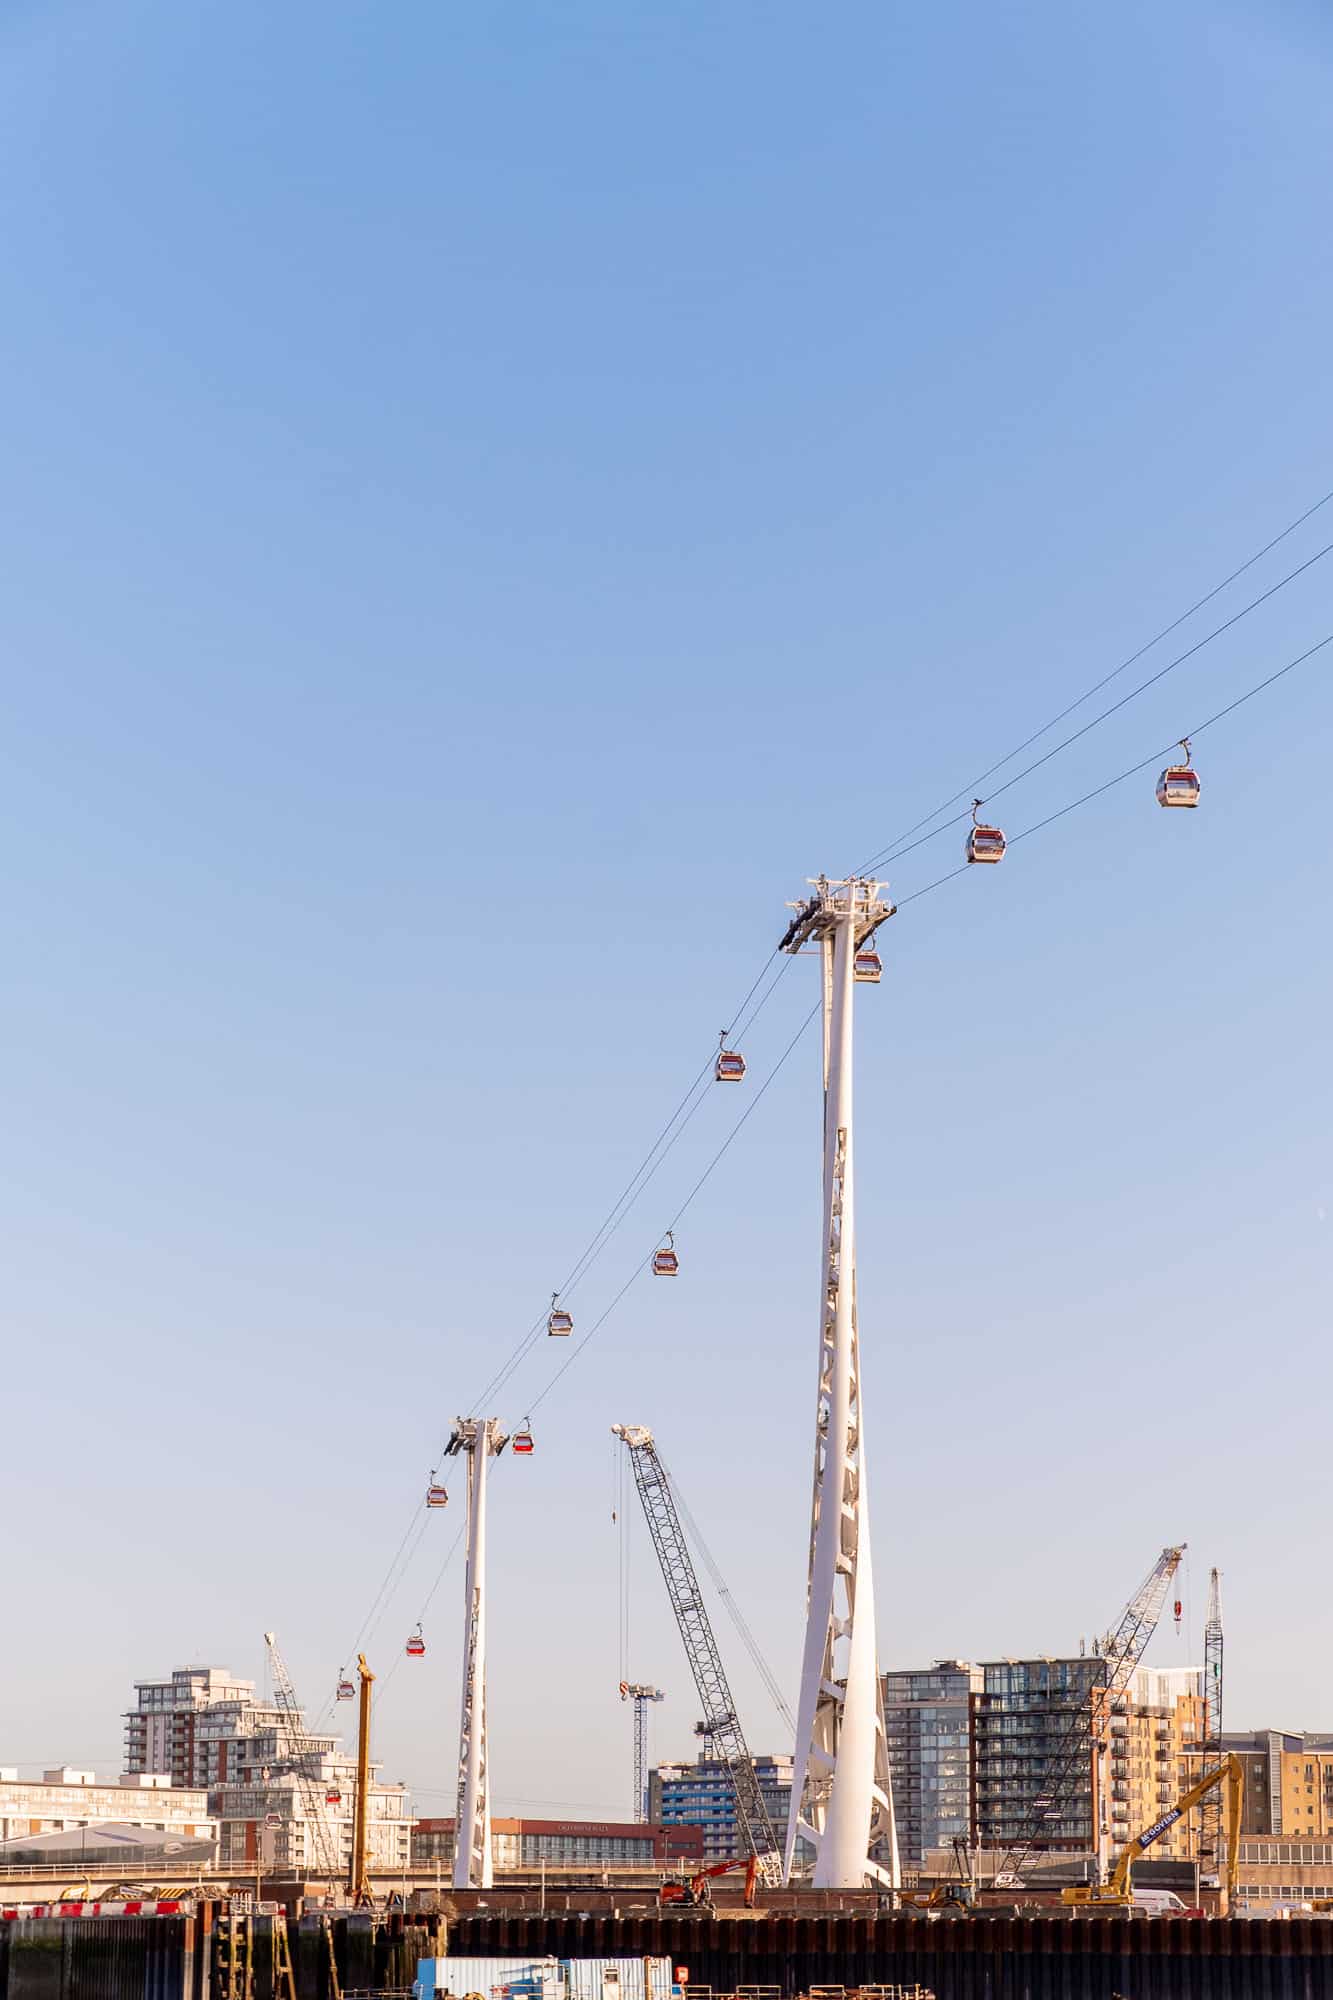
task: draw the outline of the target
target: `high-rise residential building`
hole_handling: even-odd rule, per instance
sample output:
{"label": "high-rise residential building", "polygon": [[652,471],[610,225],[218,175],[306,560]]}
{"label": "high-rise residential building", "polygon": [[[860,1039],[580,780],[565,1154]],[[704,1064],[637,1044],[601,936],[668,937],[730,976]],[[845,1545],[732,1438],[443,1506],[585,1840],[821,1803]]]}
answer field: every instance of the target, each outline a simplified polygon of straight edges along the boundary
{"label": "high-rise residential building", "polygon": [[1269,1835],[1293,1842],[1333,1838],[1333,1734],[1260,1730],[1243,1734],[1224,1732],[1222,1747],[1240,1757],[1245,1778],[1242,1832],[1254,1835]]}
{"label": "high-rise residential building", "polygon": [[[726,1763],[703,1752],[692,1763],[659,1765],[649,1775],[648,1819],[666,1828],[683,1824],[697,1825],[703,1829],[704,1859],[709,1862],[744,1857],[750,1850],[737,1820],[734,1792]],[[789,1814],[794,1760],[790,1754],[755,1756],[754,1762],[760,1790],[781,1845]]]}
{"label": "high-rise residential building", "polygon": [[[1111,1698],[1105,1722],[1106,1750],[1097,1767],[1100,1826],[1112,1852],[1118,1852],[1128,1840],[1158,1820],[1203,1770],[1198,1753],[1207,1723],[1199,1668],[1161,1669],[1139,1668],[1124,1692]],[[1168,1827],[1153,1845],[1154,1859],[1193,1859],[1197,1856],[1200,1819],[1196,1810]]]}
{"label": "high-rise residential building", "polygon": [[1051,1791],[1071,1743],[1071,1727],[1077,1714],[1089,1711],[1094,1689],[1106,1686],[1107,1665],[1101,1657],[1091,1657],[1016,1659],[982,1663],[983,1689],[975,1712],[977,1829],[981,1847],[1003,1851],[1025,1838],[1033,1825],[1041,1829],[1032,1846],[1036,1852],[1088,1855],[1095,1846],[1094,1780],[1090,1738],[1086,1762],[1058,1805]]}
{"label": "high-rise residential building", "polygon": [[126,1714],[126,1772],[167,1774],[175,1785],[209,1787],[227,1782],[234,1770],[231,1745],[266,1725],[276,1725],[279,1719],[277,1708],[256,1698],[254,1681],[242,1680],[223,1667],[193,1666],[174,1669],[168,1680],[136,1682],[137,1706]]}
{"label": "high-rise residential building", "polygon": [[[206,1787],[211,1811],[219,1823],[221,1864],[311,1870],[331,1862],[344,1871],[350,1854],[356,1764],[335,1736],[306,1734],[304,1757],[293,1763],[288,1730],[276,1705],[257,1698],[254,1684],[220,1667],[182,1667],[165,1680],[136,1682],[137,1705],[126,1715],[127,1769],[132,1774],[168,1773],[172,1783]],[[367,1813],[367,1846],[371,1869],[392,1870],[404,1868],[410,1859],[411,1813],[404,1787],[380,1783],[373,1765]]]}
{"label": "high-rise residential building", "polygon": [[957,1835],[970,1841],[975,1837],[976,1713],[983,1687],[983,1670],[960,1660],[938,1660],[929,1668],[892,1670],[881,1676],[899,1851],[905,1869],[921,1869],[927,1850],[947,1848]]}

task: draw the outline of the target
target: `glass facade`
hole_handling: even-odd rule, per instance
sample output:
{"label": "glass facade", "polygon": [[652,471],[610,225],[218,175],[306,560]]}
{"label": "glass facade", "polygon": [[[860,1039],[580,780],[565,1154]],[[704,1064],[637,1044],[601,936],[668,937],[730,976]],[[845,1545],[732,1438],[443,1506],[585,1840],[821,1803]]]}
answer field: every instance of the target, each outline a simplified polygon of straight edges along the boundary
{"label": "glass facade", "polygon": [[925,1670],[893,1670],[881,1676],[900,1859],[905,1869],[919,1870],[928,1849],[947,1847],[956,1835],[971,1840],[974,1829],[975,1736],[974,1715],[983,1680],[981,1669],[960,1661],[939,1661]]}
{"label": "glass facade", "polygon": [[[983,1689],[976,1715],[976,1811],[981,1846],[1005,1849],[1025,1836],[1032,1822],[1042,1827],[1036,1851],[1086,1853],[1094,1847],[1091,1735],[1080,1730],[1080,1718],[1088,1716],[1093,1689],[1106,1685],[1106,1662],[1098,1657],[1006,1660],[983,1664]],[[1067,1773],[1073,1785],[1062,1785],[1063,1807],[1055,1807],[1052,1791]]]}
{"label": "glass facade", "polygon": [[[693,1765],[660,1765],[649,1776],[649,1818],[666,1826],[689,1824],[701,1827],[706,1861],[741,1858],[750,1851],[736,1817],[735,1797],[727,1767],[722,1761],[701,1755]],[[761,1793],[781,1846],[784,1839],[790,1807],[793,1761],[791,1756],[755,1756],[754,1762]]]}

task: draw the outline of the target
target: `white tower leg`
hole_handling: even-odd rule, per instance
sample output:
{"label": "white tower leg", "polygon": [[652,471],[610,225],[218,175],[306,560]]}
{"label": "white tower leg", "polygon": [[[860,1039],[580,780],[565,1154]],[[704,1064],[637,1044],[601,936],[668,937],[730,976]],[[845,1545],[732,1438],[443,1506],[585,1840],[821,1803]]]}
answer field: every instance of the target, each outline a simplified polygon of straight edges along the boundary
{"label": "white tower leg", "polygon": [[783,940],[789,950],[817,940],[822,952],[825,1068],[824,1191],[824,1264],[808,1602],[785,1867],[790,1876],[798,1834],[814,1843],[816,1887],[898,1886],[899,1866],[877,1657],[864,1424],[857,1327],[853,1149],[852,1033],[855,955],[858,946],[891,911],[878,900],[873,882],[821,883]]}
{"label": "white tower leg", "polygon": [[467,1454],[467,1556],[465,1590],[465,1622],[456,1825],[453,1885],[456,1889],[492,1887],[491,1813],[487,1748],[486,1690],[486,1504],[488,1459],[505,1444],[494,1420],[458,1420],[449,1449]]}

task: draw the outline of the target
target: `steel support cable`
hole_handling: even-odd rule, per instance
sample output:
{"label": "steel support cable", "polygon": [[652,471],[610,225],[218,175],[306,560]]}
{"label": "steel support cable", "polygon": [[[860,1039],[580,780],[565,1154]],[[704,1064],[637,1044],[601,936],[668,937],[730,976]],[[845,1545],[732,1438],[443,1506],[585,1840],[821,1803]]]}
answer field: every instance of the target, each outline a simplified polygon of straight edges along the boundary
{"label": "steel support cable", "polygon": [[[766,1079],[671,1220],[672,1228],[683,1217],[714,1171],[819,1012],[822,998],[809,1010]],[[1182,741],[1178,738],[1076,799],[1059,808],[1009,839],[1010,846],[1039,832],[1144,770],[1154,766]],[[1332,632],[1185,733],[1193,740],[1333,643]],[[646,1267],[644,1263],[636,1266],[575,1349],[568,1356],[532,1404],[529,1414],[541,1404],[612,1314]],[[965,863],[897,901],[898,911],[962,874],[973,872],[969,864]]]}
{"label": "steel support cable", "polygon": [[[1167,675],[1237,623],[1333,550],[1331,542],[1296,569],[1246,605],[1148,678],[990,793],[984,803],[988,804],[1032,774],[1159,682]],[[900,859],[971,817],[970,810],[954,816],[915,840],[879,855],[869,866],[886,864]]]}
{"label": "steel support cable", "polygon": [[[711,1053],[642,1163],[558,1291],[559,1298],[569,1297],[588,1273],[708,1097],[714,1077],[714,1058]],[[506,1385],[530,1350],[541,1341],[548,1317],[543,1312],[533,1324],[472,1407],[478,1407],[494,1398]],[[735,1036],[738,1040],[756,1021],[791,962],[785,955],[757,1003],[747,1017],[744,1010],[767,974],[776,954],[771,954],[741,1004]]]}
{"label": "steel support cable", "polygon": [[[1127,779],[1157,764],[1187,738],[1192,741],[1332,643],[1333,637],[1330,633],[1250,689],[1172,742],[1129,767],[1090,791],[1064,805],[1020,832],[1008,837],[1007,844],[1010,848],[1109,791]],[[972,872],[971,864],[964,862],[923,887],[900,898],[895,906],[900,910],[959,876]]]}
{"label": "steel support cable", "polygon": [[[715,1058],[710,1054],[629,1182],[560,1290],[569,1293],[588,1272],[707,1097]],[[422,1525],[415,1505],[412,1518],[351,1650],[361,1650],[372,1619],[383,1616],[405,1575],[417,1543],[403,1555],[416,1526],[419,1542]],[[792,962],[785,954],[752,1009],[750,1004],[779,956],[775,951],[767,957],[736,1011],[736,1039],[750,1030]],[[533,1323],[519,1345],[472,1406],[477,1408],[499,1393],[542,1334],[548,1317],[544,1311]],[[330,1700],[320,1714],[327,1715],[333,1706]]]}
{"label": "steel support cable", "polygon": [[[672,1218],[670,1228],[674,1229],[686,1213],[762,1100],[765,1094],[818,1014],[822,1003],[821,998],[805,1016],[795,1033],[723,1143],[717,1150]],[[538,1408],[585,1349],[647,1267],[648,1259],[636,1264],[620,1288],[575,1348],[567,1357],[529,1407],[529,1416]]]}
{"label": "steel support cable", "polygon": [[[423,1623],[431,1605],[462,1542],[466,1529],[465,1521],[460,1526],[444,1558],[423,1604],[417,1623]],[[385,1672],[380,1682],[380,1700],[406,1654],[400,1650],[395,1656],[393,1663]]]}
{"label": "steel support cable", "polygon": [[1222,592],[1333,499],[1332,488],[1257,551],[1113,669],[964,787],[900,834],[857,872],[862,873],[896,856],[902,845],[954,805],[975,796],[979,786],[1055,727],[1144,656]]}

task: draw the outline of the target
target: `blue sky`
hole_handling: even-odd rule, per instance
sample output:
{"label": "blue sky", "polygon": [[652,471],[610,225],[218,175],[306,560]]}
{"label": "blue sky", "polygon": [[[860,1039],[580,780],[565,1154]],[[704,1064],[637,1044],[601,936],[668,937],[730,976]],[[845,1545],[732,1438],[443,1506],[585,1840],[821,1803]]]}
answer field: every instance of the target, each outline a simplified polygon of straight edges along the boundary
{"label": "blue sky", "polygon": [[[12,1635],[0,1708],[0,1761],[116,1763],[130,1681],[202,1658],[260,1674],[264,1627],[275,1626],[311,1707],[322,1704],[413,1513],[440,1441],[572,1265],[769,953],[808,874],[854,867],[1032,731],[1333,487],[1327,392],[1330,27],[1312,5],[885,7],[339,4],[55,4],[6,9],[1,70],[4,726],[8,976],[0,985],[6,1376],[0,1486]],[[1195,1657],[1210,1564],[1226,1572],[1231,1723],[1331,1727],[1324,1547],[1331,1486],[1327,827],[1330,649],[1199,740],[1200,813],[1160,814],[1150,772],[910,907],[887,930],[885,983],[859,997],[858,1207],[882,1661],[1064,1649],[1108,1623],[1165,1541],[1188,1538],[1187,1631],[1156,1642],[1162,1665]],[[803,1609],[818,1277],[818,1048],[806,1037],[688,1213],[676,1286],[637,1282],[540,1407],[534,1457],[494,1479],[492,1713],[496,1806],[627,1806],[610,1423],[650,1422],[778,1675],[794,1689]],[[1004,798],[1011,833],[1153,752],[1333,629],[1332,556]],[[428,1605],[426,1662],[396,1664],[456,1534],[458,1507],[428,1521],[367,1649],[382,1678],[377,1747],[428,1810],[448,1810],[456,1745],[461,1572],[456,1558]],[[582,1332],[621,1288],[720,1146],[743,1100],[714,1092],[571,1302]],[[662,1754],[687,1753],[695,1704],[638,1526],[630,1550],[631,1672],[669,1690],[653,1721]],[[1332,504],[1143,665],[1145,674],[1333,538]],[[807,964],[787,972],[746,1045],[757,1090],[816,995]],[[889,871],[904,898],[959,857],[956,828]],[[540,1342],[495,1411],[521,1421],[554,1373]],[[733,1643],[752,1739],[777,1747],[776,1719]]]}

